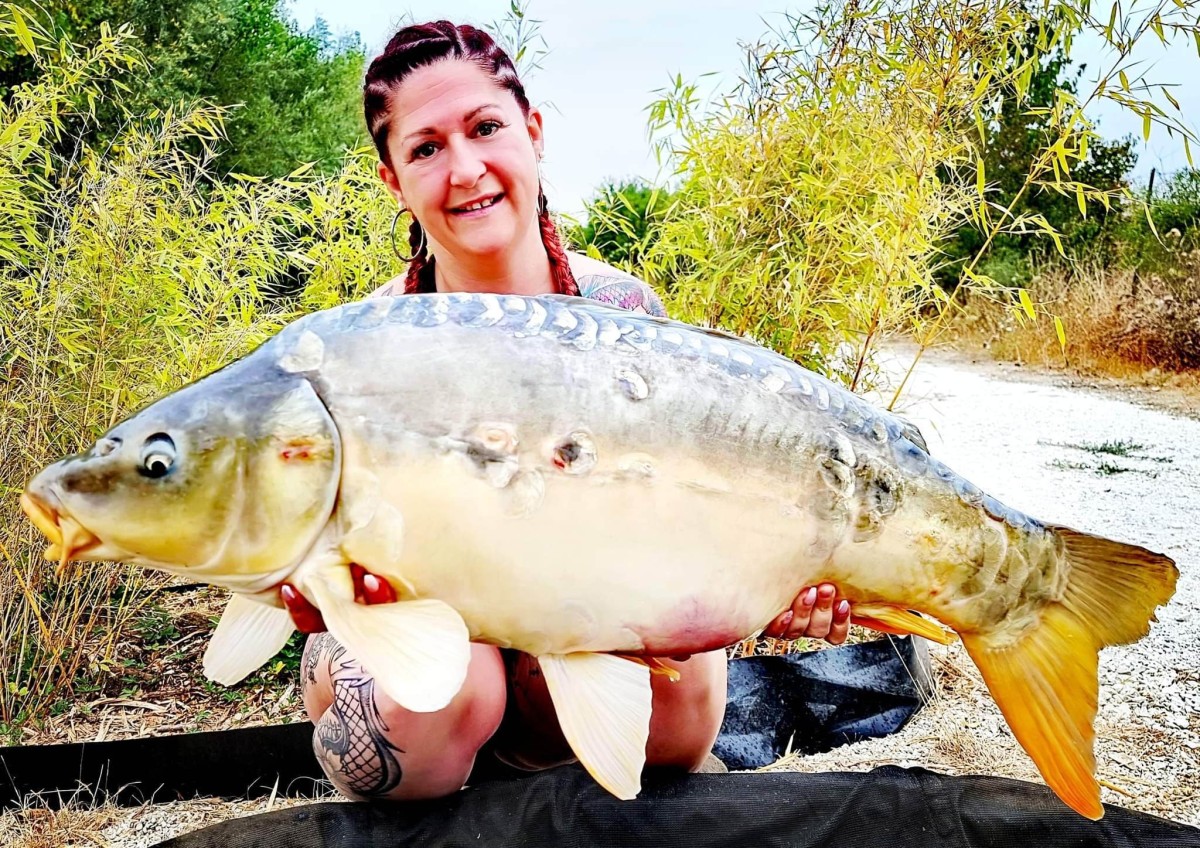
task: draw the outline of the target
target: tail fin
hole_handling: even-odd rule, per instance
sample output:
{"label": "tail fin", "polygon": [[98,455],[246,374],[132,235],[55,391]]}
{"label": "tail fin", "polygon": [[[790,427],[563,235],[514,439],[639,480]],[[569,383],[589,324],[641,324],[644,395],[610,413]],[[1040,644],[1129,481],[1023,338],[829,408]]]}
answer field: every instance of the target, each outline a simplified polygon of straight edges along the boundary
{"label": "tail fin", "polygon": [[1156,608],[1173,595],[1179,572],[1170,558],[1141,548],[1060,527],[1049,527],[1064,542],[1069,570],[1064,598],[1043,608],[1039,623],[1016,642],[997,647],[987,634],[962,634],[964,645],[977,666],[1018,741],[1031,757],[1048,785],[1073,809],[1094,821],[1103,815],[1093,753],[1093,722],[1097,707],[1098,682],[1097,677],[1098,653],[1103,647],[1131,642],[1147,634]]}

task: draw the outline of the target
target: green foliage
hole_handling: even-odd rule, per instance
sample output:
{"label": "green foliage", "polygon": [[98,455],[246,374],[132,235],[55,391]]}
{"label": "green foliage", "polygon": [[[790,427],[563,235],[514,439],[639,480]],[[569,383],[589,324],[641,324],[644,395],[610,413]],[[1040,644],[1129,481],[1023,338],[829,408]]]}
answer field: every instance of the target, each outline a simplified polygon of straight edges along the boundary
{"label": "green foliage", "polygon": [[[843,0],[799,18],[747,50],[746,72],[737,88],[702,112],[695,85],[678,78],[651,108],[651,128],[659,134],[660,151],[674,164],[677,195],[658,242],[638,270],[670,292],[670,307],[682,318],[746,334],[858,388],[881,338],[902,329],[914,333],[923,351],[940,337],[967,291],[1002,300],[1033,320],[1040,312],[1019,283],[1028,275],[1023,263],[1037,239],[1065,258],[1068,247],[1095,240],[1097,215],[1127,216],[1138,207],[1124,177],[1133,161],[1128,143],[1105,144],[1086,113],[1091,104],[1108,98],[1142,117],[1146,137],[1157,126],[1181,139],[1189,156],[1194,133],[1155,99],[1169,90],[1145,78],[1131,54],[1146,37],[1200,39],[1197,7],[1169,0],[1129,9],[1115,4],[1099,19],[1089,3],[944,0],[927,3]],[[1085,91],[1061,77],[1080,31],[1101,37],[1112,53]]]}
{"label": "green foliage", "polygon": [[[1002,5],[947,2],[917,7],[841,5],[822,8],[808,18],[789,18],[789,28],[747,49],[746,73],[738,88],[707,115],[698,114],[694,87],[680,80],[651,108],[655,129],[675,131],[664,140],[680,179],[675,204],[643,272],[669,289],[672,309],[687,320],[718,325],[751,336],[812,367],[833,371],[857,388],[875,346],[887,334],[910,326],[946,297],[932,279],[940,240],[968,217],[972,200],[967,187],[938,175],[973,169],[975,151],[967,134],[987,92],[978,88],[978,66],[997,67],[1028,21]],[[851,353],[834,361],[833,352],[845,343]]]}
{"label": "green foliage", "polygon": [[[88,131],[93,147],[116,138],[128,114],[140,115],[168,104],[210,104],[235,108],[227,115],[226,151],[214,166],[216,173],[235,172],[274,176],[289,174],[300,162],[318,161],[325,171],[338,169],[345,149],[360,146],[365,138],[359,117],[364,54],[358,39],[335,41],[322,21],[304,34],[287,17],[281,0],[79,0],[54,6],[52,32],[73,41],[92,43],[101,38],[102,27],[126,26],[128,50],[143,57],[138,69],[124,79],[125,90],[117,101],[102,102]],[[17,49],[7,62],[0,62],[0,93],[35,78],[36,68],[27,50]],[[36,0],[20,0],[27,17],[38,21],[46,16]]]}
{"label": "green foliage", "polygon": [[225,111],[216,107],[168,108],[125,122],[111,144],[63,143],[69,128],[94,126],[97,105],[126,69],[139,67],[130,30],[108,31],[89,49],[59,41],[9,7],[0,7],[0,53],[21,43],[39,69],[36,80],[20,85],[0,108],[0,215],[6,223],[0,245],[0,435],[0,558],[0,722],[37,716],[72,686],[115,670],[113,651],[152,594],[141,588],[158,580],[141,571],[86,564],[57,576],[40,560],[44,543],[17,509],[16,496],[33,474],[54,460],[83,449],[118,418],[239,356],[300,313],[361,297],[403,269],[391,253],[388,236],[394,206],[375,175],[372,151],[353,151],[330,176],[306,166],[280,179],[215,178],[213,152],[223,137]]}
{"label": "green foliage", "polygon": [[[1007,206],[1022,192],[1013,209],[1014,214],[1039,215],[1060,235],[1065,255],[1079,259],[1093,259],[1111,255],[1122,218],[1118,213],[1084,215],[1075,197],[1062,194],[1049,185],[1037,185],[1022,194],[1026,180],[1042,149],[1055,142],[1054,103],[1060,91],[1077,96],[1078,81],[1085,68],[1073,66],[1062,41],[1052,50],[1038,50],[1039,24],[1032,23],[1008,60],[1010,70],[1018,69],[1032,57],[1023,96],[1019,96],[1014,79],[997,90],[995,100],[985,106],[982,122],[984,133],[981,156],[993,203]],[[978,265],[979,272],[1006,287],[1026,286],[1036,265],[1046,260],[1056,247],[1039,232],[1020,232],[997,235]],[[1095,139],[1088,148],[1087,156],[1074,167],[1074,175],[1080,182],[1116,195],[1129,188],[1128,176],[1136,163],[1133,139],[1111,142]],[[953,290],[963,269],[980,251],[988,235],[970,222],[948,238],[943,247],[947,260],[935,275],[942,285]]]}
{"label": "green foliage", "polygon": [[568,236],[572,244],[596,258],[631,271],[642,264],[658,238],[661,225],[672,197],[665,191],[651,186],[640,180],[633,180],[620,183],[611,183],[602,187],[586,204],[587,224],[573,229]]}

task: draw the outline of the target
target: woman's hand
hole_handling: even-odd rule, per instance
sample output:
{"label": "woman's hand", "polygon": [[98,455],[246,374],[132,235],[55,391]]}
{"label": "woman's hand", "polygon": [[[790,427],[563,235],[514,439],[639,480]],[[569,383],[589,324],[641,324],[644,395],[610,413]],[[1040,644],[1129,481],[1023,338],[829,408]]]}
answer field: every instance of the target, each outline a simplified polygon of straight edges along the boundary
{"label": "woman's hand", "polygon": [[[323,632],[327,630],[321,611],[313,605],[290,583],[285,583],[280,586],[280,598],[291,615],[296,627],[300,632],[309,634]],[[390,603],[396,600],[395,590],[387,581],[367,571],[360,566],[353,564],[350,566],[355,589],[355,600],[360,603],[369,604]]]}
{"label": "woman's hand", "polygon": [[843,599],[838,599],[836,588],[833,584],[825,583],[815,587],[807,587],[798,594],[791,607],[775,618],[763,631],[764,636],[792,640],[803,637],[824,639],[833,645],[840,645],[847,639],[850,621],[850,603]]}
{"label": "woman's hand", "polygon": [[[848,601],[838,599],[835,585],[826,583],[816,587],[808,587],[798,594],[791,607],[775,618],[763,631],[764,636],[791,640],[804,637],[824,639],[833,645],[841,645],[847,638],[850,619],[850,605]],[[327,629],[321,613],[291,583],[284,583],[280,589],[281,599],[291,615],[298,630],[304,633],[319,633]],[[395,591],[388,582],[357,565],[352,565],[351,569],[355,587],[356,602],[367,604],[388,603],[396,600]]]}

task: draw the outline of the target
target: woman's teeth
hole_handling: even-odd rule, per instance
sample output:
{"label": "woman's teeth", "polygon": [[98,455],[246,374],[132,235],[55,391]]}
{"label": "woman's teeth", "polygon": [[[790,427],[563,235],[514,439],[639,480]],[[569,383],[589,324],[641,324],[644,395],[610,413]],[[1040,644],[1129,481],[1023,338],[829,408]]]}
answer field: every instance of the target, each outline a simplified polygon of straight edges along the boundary
{"label": "woman's teeth", "polygon": [[494,205],[500,198],[499,194],[498,196],[481,201],[467,206],[460,207],[454,211],[458,212],[468,212],[477,211]]}

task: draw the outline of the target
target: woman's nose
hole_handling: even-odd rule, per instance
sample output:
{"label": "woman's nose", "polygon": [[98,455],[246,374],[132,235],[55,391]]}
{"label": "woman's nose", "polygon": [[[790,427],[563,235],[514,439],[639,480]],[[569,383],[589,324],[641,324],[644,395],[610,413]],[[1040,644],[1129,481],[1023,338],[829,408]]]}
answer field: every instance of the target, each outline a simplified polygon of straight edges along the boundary
{"label": "woman's nose", "polygon": [[486,170],[484,163],[468,140],[457,140],[448,144],[448,150],[450,162],[450,178],[451,184],[460,187],[469,187],[473,185],[482,177]]}

